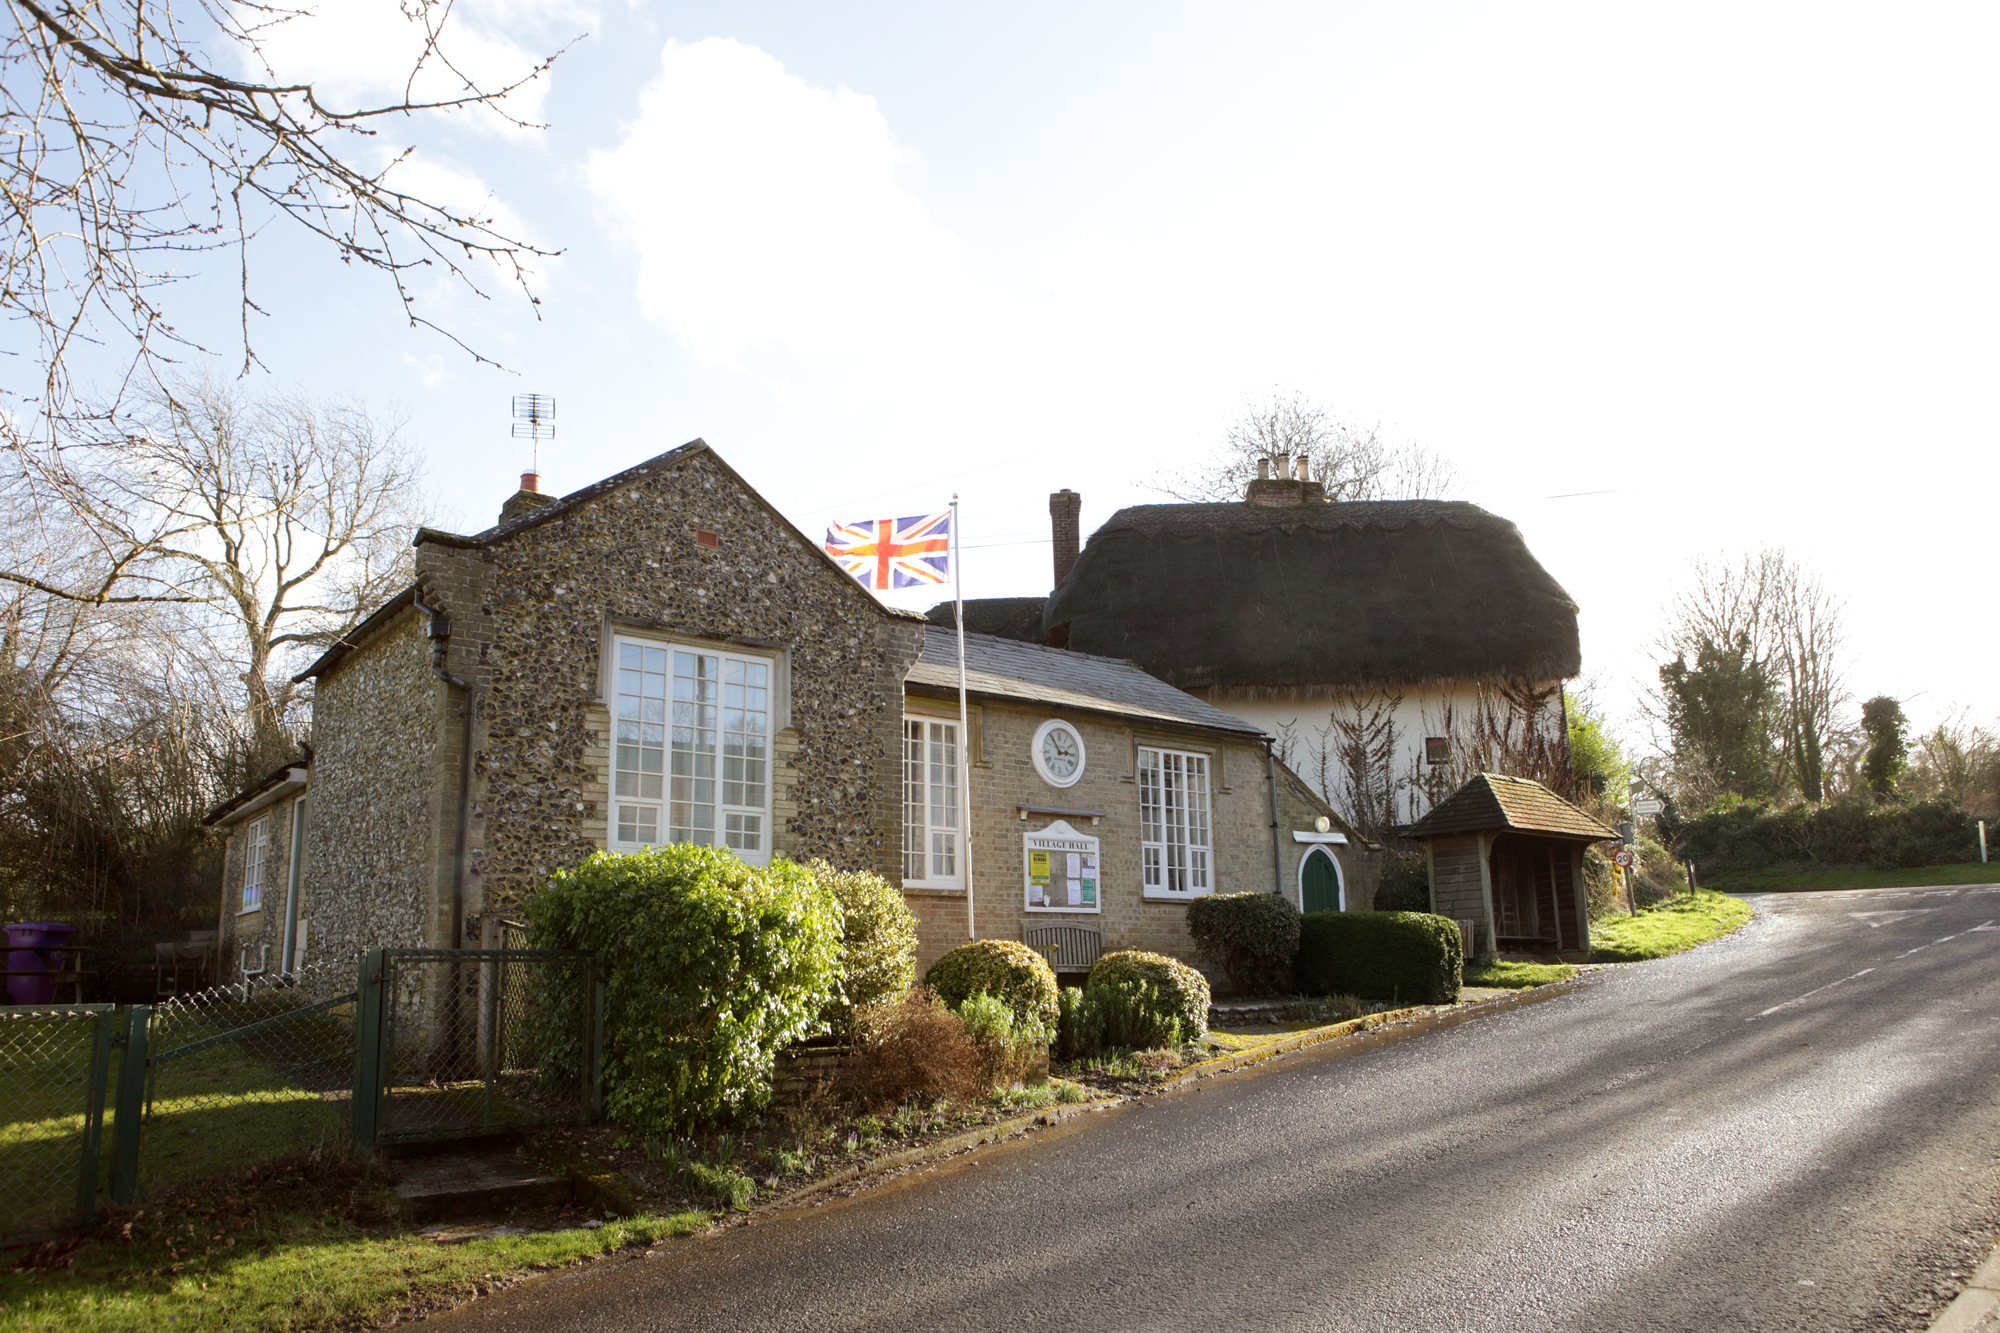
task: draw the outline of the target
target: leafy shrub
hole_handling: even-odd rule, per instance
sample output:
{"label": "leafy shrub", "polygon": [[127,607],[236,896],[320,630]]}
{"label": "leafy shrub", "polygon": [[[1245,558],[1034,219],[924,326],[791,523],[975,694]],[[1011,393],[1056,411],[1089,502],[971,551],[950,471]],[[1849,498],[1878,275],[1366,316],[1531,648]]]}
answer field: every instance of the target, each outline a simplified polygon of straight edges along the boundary
{"label": "leafy shrub", "polygon": [[957,1010],[970,995],[985,993],[997,996],[1021,1019],[1033,1018],[1047,1028],[1054,1028],[1058,1015],[1058,989],[1054,974],[1043,957],[1023,943],[1000,939],[979,939],[956,947],[932,965],[924,980],[947,1006]]}
{"label": "leafy shrub", "polygon": [[643,1135],[681,1130],[762,1105],[769,1097],[768,1077],[778,1050],[819,1030],[821,1013],[838,986],[841,916],[832,892],[799,866],[781,860],[766,868],[751,868],[726,849],[673,845],[631,853],[596,853],[575,869],[557,872],[526,905],[533,947],[597,950],[608,964],[604,1069],[608,1113]]}
{"label": "leafy shrub", "polygon": [[821,859],[807,864],[814,880],[832,891],[842,911],[841,992],[822,1012],[828,1029],[846,1041],[853,1038],[854,1011],[903,996],[915,982],[915,958],[918,945],[916,922],[900,891],[879,875],[870,872],[840,871]]}
{"label": "leafy shrub", "polygon": [[861,1096],[871,1105],[893,1107],[919,1094],[950,1100],[968,1100],[980,1093],[979,1053],[967,1033],[964,1022],[926,988],[917,987],[898,999],[858,1009],[854,1026],[862,1057],[858,1080]]}
{"label": "leafy shrub", "polygon": [[1384,852],[1373,905],[1377,911],[1428,913],[1431,907],[1428,862],[1423,850],[1405,848],[1401,850]]}
{"label": "leafy shrub", "polygon": [[1059,1000],[1059,1015],[1053,1051],[1054,1058],[1061,1061],[1073,1061],[1095,1055],[1103,1046],[1103,1020],[1097,1008],[1079,987],[1067,987],[1062,990]]}
{"label": "leafy shrub", "polygon": [[1300,932],[1300,912],[1290,901],[1277,894],[1249,892],[1196,898],[1187,905],[1188,930],[1207,961],[1222,969],[1239,992],[1252,995],[1277,993],[1289,988]]}
{"label": "leafy shrub", "polygon": [[1696,863],[1698,873],[1737,870],[1845,867],[1888,869],[1969,862],[1977,858],[1976,821],[1948,802],[1934,801],[1892,807],[1842,801],[1819,809],[1801,804],[1777,809],[1751,802],[1730,803],[1702,815],[1660,822],[1661,832],[1672,840],[1678,857]]}
{"label": "leafy shrub", "polygon": [[1307,994],[1343,994],[1407,1004],[1449,1004],[1457,1002],[1461,981],[1461,939],[1456,924],[1447,918],[1424,913],[1382,912],[1356,913],[1307,913],[1303,921],[1297,972],[1298,987]]}
{"label": "leafy shrub", "polygon": [[1095,1015],[1103,1046],[1148,1049],[1177,1048],[1183,1043],[1183,1027],[1172,994],[1164,994],[1156,983],[1121,977],[1093,986],[1086,998]]}
{"label": "leafy shrub", "polygon": [[[1194,968],[1162,955],[1134,950],[1120,950],[1102,954],[1087,978],[1086,994],[1094,998],[1100,989],[1111,984],[1139,984],[1152,987],[1150,1002],[1159,1006],[1162,1020],[1170,1018],[1178,1023],[1180,1040],[1196,1041],[1206,1034],[1210,992],[1206,978]],[[1116,1041],[1107,1027],[1105,1040],[1127,1046],[1137,1043]]]}
{"label": "leafy shrub", "polygon": [[1017,1019],[1013,1011],[995,995],[980,993],[968,997],[957,1011],[977,1055],[980,1080],[986,1088],[1011,1086],[1039,1070],[1045,1070],[1051,1038],[1050,1029],[1035,1018]]}

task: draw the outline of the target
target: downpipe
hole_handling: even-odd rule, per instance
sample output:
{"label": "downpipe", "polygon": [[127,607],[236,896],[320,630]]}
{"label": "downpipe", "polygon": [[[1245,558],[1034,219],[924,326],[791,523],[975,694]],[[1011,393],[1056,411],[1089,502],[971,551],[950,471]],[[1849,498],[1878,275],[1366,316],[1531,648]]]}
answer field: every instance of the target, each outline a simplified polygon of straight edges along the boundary
{"label": "downpipe", "polygon": [[[440,610],[426,603],[420,590],[413,598],[413,605],[429,618],[428,634],[433,644],[433,676],[460,691],[462,720],[460,765],[450,890],[450,949],[464,948],[464,875],[468,837],[473,726],[477,692],[469,682],[445,670],[452,625]],[[445,992],[446,1014],[442,1047],[433,1053],[444,1071],[455,1077],[464,1075],[466,1064],[461,1021],[461,987],[457,967],[451,966]]]}

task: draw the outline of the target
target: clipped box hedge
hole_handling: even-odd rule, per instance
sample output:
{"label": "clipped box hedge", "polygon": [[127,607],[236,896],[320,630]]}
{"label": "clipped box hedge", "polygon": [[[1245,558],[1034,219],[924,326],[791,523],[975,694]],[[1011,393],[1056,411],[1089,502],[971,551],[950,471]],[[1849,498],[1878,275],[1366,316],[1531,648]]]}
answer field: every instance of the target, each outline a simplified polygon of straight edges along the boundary
{"label": "clipped box hedge", "polygon": [[1304,915],[1295,969],[1297,985],[1305,994],[1339,994],[1403,1004],[1453,1004],[1459,999],[1462,963],[1460,934],[1454,921],[1433,914],[1409,912],[1317,912]]}

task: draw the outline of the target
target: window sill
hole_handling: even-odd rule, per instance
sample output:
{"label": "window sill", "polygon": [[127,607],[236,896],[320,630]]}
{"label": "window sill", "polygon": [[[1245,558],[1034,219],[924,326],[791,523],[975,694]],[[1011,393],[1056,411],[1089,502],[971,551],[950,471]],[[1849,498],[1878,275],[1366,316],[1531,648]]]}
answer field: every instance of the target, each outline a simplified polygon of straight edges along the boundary
{"label": "window sill", "polygon": [[1027,905],[1023,910],[1031,914],[1070,915],[1097,915],[1102,913],[1102,906],[1076,907],[1048,907]]}
{"label": "window sill", "polygon": [[241,909],[235,914],[238,918],[245,916],[261,913],[262,909],[261,904]]}
{"label": "window sill", "polygon": [[1142,900],[1156,902],[1175,902],[1184,903],[1196,898],[1213,894],[1214,889],[1208,889],[1180,892],[1174,892],[1163,890],[1142,890]]}
{"label": "window sill", "polygon": [[907,895],[927,897],[954,898],[962,898],[966,895],[963,886],[937,885],[919,883],[915,884],[905,883],[900,890]]}

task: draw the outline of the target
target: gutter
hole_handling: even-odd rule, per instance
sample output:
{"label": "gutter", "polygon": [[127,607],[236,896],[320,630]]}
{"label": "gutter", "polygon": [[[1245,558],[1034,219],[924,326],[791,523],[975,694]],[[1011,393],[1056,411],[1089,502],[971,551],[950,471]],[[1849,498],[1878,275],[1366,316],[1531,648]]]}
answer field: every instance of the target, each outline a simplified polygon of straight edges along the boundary
{"label": "gutter", "polygon": [[442,612],[426,603],[420,591],[412,589],[412,604],[429,618],[429,636],[434,643],[432,672],[435,677],[461,691],[462,713],[461,761],[452,870],[450,915],[451,931],[450,948],[462,948],[464,929],[464,873],[468,832],[473,723],[476,692],[470,683],[447,672],[443,665],[448,649],[450,622],[442,616]]}
{"label": "gutter", "polygon": [[1269,797],[1273,860],[1273,893],[1281,897],[1285,897],[1282,866],[1282,842],[1276,802],[1275,758],[1273,748],[1274,738],[1267,735],[1262,737],[1267,757],[1267,782]]}

